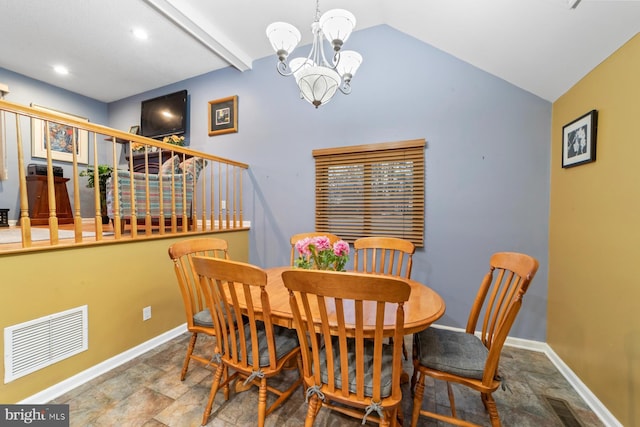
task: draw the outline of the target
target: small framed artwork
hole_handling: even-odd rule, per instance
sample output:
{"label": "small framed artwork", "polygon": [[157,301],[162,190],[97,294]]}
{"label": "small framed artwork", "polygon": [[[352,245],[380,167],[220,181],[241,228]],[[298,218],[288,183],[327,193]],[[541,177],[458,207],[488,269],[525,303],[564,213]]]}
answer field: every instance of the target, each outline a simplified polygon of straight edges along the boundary
{"label": "small framed artwork", "polygon": [[[80,130],[71,126],[64,125],[53,121],[48,121],[48,131],[52,160],[57,160],[69,162],[73,162],[73,141],[75,138],[76,144],[76,148],[77,162],[81,164],[88,164],[88,131]],[[31,123],[32,127],[32,157],[47,158],[47,142],[45,121],[38,119],[32,119]],[[34,109],[49,113],[57,114],[64,117],[88,122],[89,120],[85,118],[32,104],[30,105]]]}
{"label": "small framed artwork", "polygon": [[208,113],[209,123],[208,135],[213,136],[222,134],[238,132],[238,96],[232,96],[230,97],[209,101],[209,109]]}
{"label": "small framed artwork", "polygon": [[597,110],[593,110],[571,122],[563,127],[562,144],[562,168],[572,167],[591,162],[596,161],[596,146],[597,124]]}
{"label": "small framed artwork", "polygon": [[139,135],[140,126],[138,125],[133,125],[135,126],[131,126],[129,130],[129,133],[136,135]]}

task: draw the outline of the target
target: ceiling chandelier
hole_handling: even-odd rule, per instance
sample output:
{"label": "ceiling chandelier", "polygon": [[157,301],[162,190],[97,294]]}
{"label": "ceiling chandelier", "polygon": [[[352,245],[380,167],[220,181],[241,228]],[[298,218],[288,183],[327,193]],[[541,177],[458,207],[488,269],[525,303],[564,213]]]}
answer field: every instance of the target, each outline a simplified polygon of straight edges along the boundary
{"label": "ceiling chandelier", "polygon": [[[283,22],[274,22],[267,27],[266,33],[269,40],[278,57],[277,70],[282,76],[289,76],[293,75],[300,90],[300,95],[317,108],[331,100],[337,90],[348,95],[351,91],[351,81],[362,61],[362,56],[354,51],[340,51],[343,45],[350,35],[355,26],[356,22],[354,15],[344,9],[337,9],[329,10],[320,17],[319,0],[317,0],[315,18],[311,26],[313,37],[312,47],[307,57],[298,57],[291,59],[287,64],[287,58],[301,40],[301,33],[293,25]],[[327,61],[323,46],[323,34],[333,47],[333,55],[331,61]]]}

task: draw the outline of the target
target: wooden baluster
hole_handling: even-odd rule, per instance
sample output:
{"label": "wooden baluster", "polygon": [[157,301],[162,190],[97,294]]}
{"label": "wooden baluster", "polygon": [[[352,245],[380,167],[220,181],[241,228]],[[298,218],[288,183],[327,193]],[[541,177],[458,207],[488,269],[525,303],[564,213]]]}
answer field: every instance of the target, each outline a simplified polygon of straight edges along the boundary
{"label": "wooden baluster", "polygon": [[31,237],[31,224],[30,220],[26,182],[26,173],[24,165],[23,143],[20,124],[20,115],[15,112],[16,120],[17,148],[18,160],[19,191],[20,199],[20,222],[22,242],[22,248],[31,247],[32,242]]}
{"label": "wooden baluster", "polygon": [[175,179],[175,168],[172,168],[171,177],[171,232],[176,234],[177,230],[177,215],[176,208],[175,185],[176,180]]}
{"label": "wooden baluster", "polygon": [[145,186],[146,190],[145,195],[145,210],[146,208],[145,217],[145,235],[150,236],[152,233],[152,220],[150,204],[150,194],[149,175],[148,150],[148,146],[145,146],[145,155],[144,159],[145,163]]}
{"label": "wooden baluster", "polygon": [[[74,230],[75,242],[78,243],[82,242],[82,219],[80,210],[80,204],[79,177],[77,157],[77,147],[78,143],[77,138],[77,132],[73,132],[72,137],[72,172],[73,180],[72,178],[74,204],[73,208],[74,212]],[[95,140],[94,142],[94,152],[95,150]]]}
{"label": "wooden baluster", "polygon": [[165,234],[165,226],[164,203],[164,189],[163,187],[164,179],[162,168],[162,161],[163,157],[161,147],[158,150],[158,163],[159,161],[158,170],[158,176],[159,206],[159,232],[161,235]]}
{"label": "wooden baluster", "polygon": [[137,236],[137,207],[135,190],[134,179],[133,154],[132,148],[130,143],[129,169],[130,173],[130,197],[131,203],[130,214],[130,218],[131,236],[134,240]]}
{"label": "wooden baluster", "polygon": [[237,169],[234,165],[232,175],[233,179],[232,184],[232,204],[233,208],[232,217],[233,220],[231,229],[232,228],[236,228],[237,224],[236,222],[237,220],[237,215],[236,194],[236,173]]}
{"label": "wooden baluster", "polygon": [[214,174],[214,166],[212,163],[210,170],[210,208],[209,206],[210,212],[210,229],[215,229],[215,190],[214,183],[215,185]]}
{"label": "wooden baluster", "polygon": [[47,156],[47,187],[48,197],[49,219],[49,223],[50,243],[53,245],[57,245],[59,241],[58,236],[58,220],[56,214],[55,180],[53,173],[53,169],[51,153],[50,128],[48,119],[45,122],[45,140]]}
{"label": "wooden baluster", "polygon": [[95,211],[94,216],[94,228],[96,231],[96,240],[102,240],[102,212],[101,208],[100,185],[100,181],[97,138],[97,136],[94,132],[93,145],[93,162],[94,168],[93,172],[94,186],[93,190]]}
{"label": "wooden baluster", "polygon": [[[182,178],[182,182],[183,182],[181,194],[182,200],[182,213],[181,218],[182,216],[181,231],[183,232],[187,232],[190,218],[187,211],[187,184],[188,186],[187,179],[187,175],[186,171],[183,171]],[[186,160],[186,155],[183,154],[183,161]],[[196,175],[193,173],[192,178]]]}
{"label": "wooden baluster", "polygon": [[243,180],[243,172],[242,168],[239,172],[239,225],[240,227],[244,227],[243,214],[243,186],[242,188]]}
{"label": "wooden baluster", "polygon": [[[111,180],[112,186],[113,208],[114,214],[113,223],[115,239],[118,240],[121,238],[122,230],[122,219],[120,213],[120,195],[118,190],[120,187],[120,183],[117,159],[114,146],[114,151],[113,155],[114,163],[113,171]],[[131,160],[131,142],[127,146],[129,150],[129,157]],[[115,135],[113,138],[115,141]]]}
{"label": "wooden baluster", "polygon": [[222,164],[218,162],[218,229],[222,229],[222,204],[221,206],[222,200]]}
{"label": "wooden baluster", "polygon": [[201,215],[202,221],[202,231],[207,229],[206,223],[207,219],[206,210],[206,171],[204,170],[205,166],[204,163],[204,159],[200,158],[199,161],[203,162],[203,170],[201,171],[202,175],[201,191],[202,217]]}
{"label": "wooden baluster", "polygon": [[[226,204],[230,203],[229,202],[229,164],[226,164],[225,189],[225,196]],[[230,221],[229,208],[228,204],[225,207],[226,220],[225,225],[225,229],[231,228],[229,226]]]}

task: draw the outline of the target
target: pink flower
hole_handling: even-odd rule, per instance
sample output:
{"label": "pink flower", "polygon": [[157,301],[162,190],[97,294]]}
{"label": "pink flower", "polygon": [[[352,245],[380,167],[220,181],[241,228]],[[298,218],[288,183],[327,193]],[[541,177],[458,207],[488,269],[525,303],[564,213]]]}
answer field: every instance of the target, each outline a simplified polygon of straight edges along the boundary
{"label": "pink flower", "polygon": [[329,249],[331,249],[331,244],[329,238],[325,236],[318,236],[313,239],[314,241],[313,243],[315,247],[318,252]]}
{"label": "pink flower", "polygon": [[314,243],[312,238],[307,237],[296,242],[295,246],[299,254],[303,256],[310,256],[311,254],[309,247],[309,245]]}
{"label": "pink flower", "polygon": [[349,244],[342,240],[338,240],[340,241],[335,242],[333,246],[333,250],[335,255],[338,256],[344,256],[348,255],[350,250],[349,248]]}

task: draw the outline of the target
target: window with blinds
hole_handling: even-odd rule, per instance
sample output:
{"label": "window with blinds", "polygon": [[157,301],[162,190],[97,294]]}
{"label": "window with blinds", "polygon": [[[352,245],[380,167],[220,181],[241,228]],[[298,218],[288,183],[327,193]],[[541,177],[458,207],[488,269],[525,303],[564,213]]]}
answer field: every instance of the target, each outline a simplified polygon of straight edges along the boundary
{"label": "window with blinds", "polygon": [[375,236],[391,236],[405,239],[422,248],[424,241],[424,171],[424,150],[426,143],[424,139],[407,141],[313,150],[316,163],[316,208],[315,231],[334,233],[349,243],[360,237]]}

